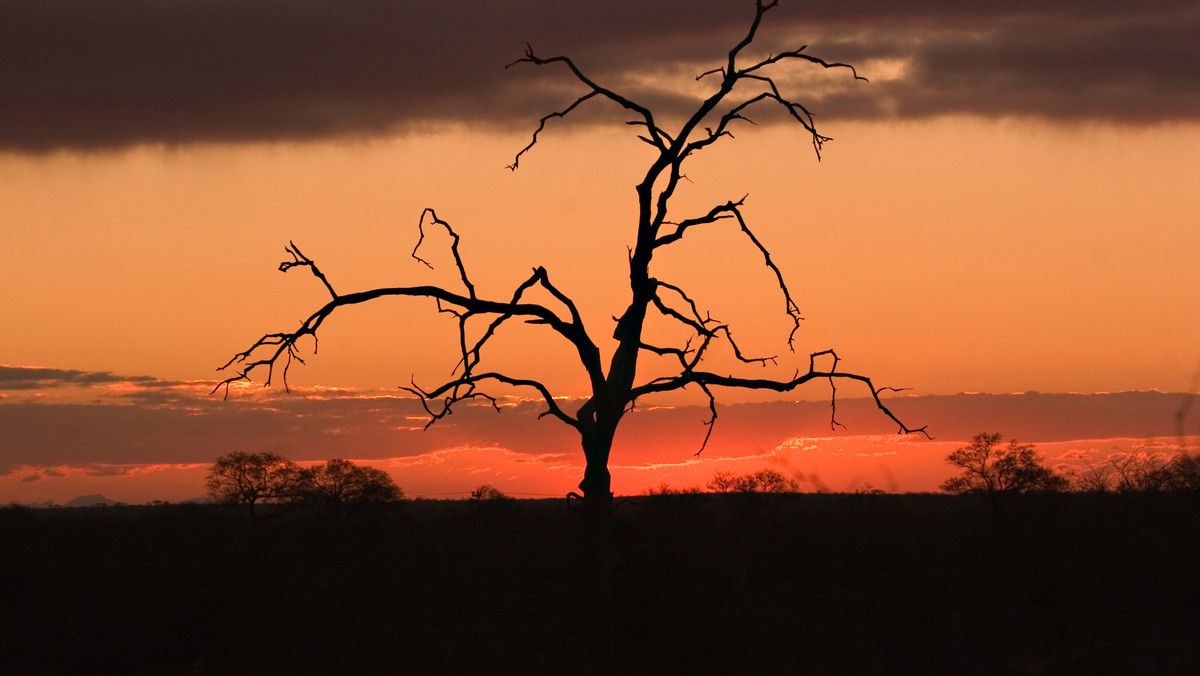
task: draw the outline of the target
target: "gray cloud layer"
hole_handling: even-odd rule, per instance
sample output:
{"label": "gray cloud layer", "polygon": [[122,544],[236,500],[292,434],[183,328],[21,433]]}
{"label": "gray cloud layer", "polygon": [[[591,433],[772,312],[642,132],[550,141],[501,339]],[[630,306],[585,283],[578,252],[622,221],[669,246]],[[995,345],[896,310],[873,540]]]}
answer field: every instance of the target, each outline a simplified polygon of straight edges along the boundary
{"label": "gray cloud layer", "polygon": [[[502,0],[419,3],[405,0],[0,0],[0,151],[37,152],[61,148],[117,148],[138,143],[240,142],[383,134],[447,122],[526,128],[540,115],[568,103],[577,91],[561,69],[504,68],[529,40],[544,54],[569,53],[598,81],[625,86],[631,95],[656,106],[674,108],[684,100],[628,77],[632,69],[685,76],[719,64],[722,53],[741,36],[753,11],[750,0]],[[861,86],[840,76],[833,91],[794,95],[812,103],[823,118],[919,118],[941,114],[1028,115],[1066,121],[1098,120],[1140,124],[1200,118],[1200,6],[1192,0],[1158,0],[1136,4],[1103,0],[979,2],[853,0],[815,5],[786,1],[769,15],[760,45],[775,49],[810,44],[812,53],[867,66],[881,59],[904,61],[904,77]]]}
{"label": "gray cloud layer", "polygon": [[[274,451],[300,461],[345,457],[362,459],[413,456],[445,448],[500,447],[529,454],[562,453],[568,461],[579,462],[578,439],[567,426],[537,416],[544,407],[530,402],[496,412],[485,406],[467,406],[425,431],[426,415],[413,399],[289,396],[277,393],[262,399],[212,397],[202,389],[180,387],[173,394],[156,388],[139,396],[122,396],[114,403],[0,402],[0,477],[28,466],[41,468],[119,466],[115,471],[133,471],[140,464],[205,463],[228,451]],[[1113,437],[1170,438],[1177,432],[1176,415],[1186,401],[1183,395],[1150,392],[1087,395],[1057,394],[932,396],[896,399],[892,407],[907,420],[927,424],[940,441],[965,440],[982,431],[1001,431],[1008,436],[1036,443]],[[795,436],[891,435],[897,431],[866,399],[847,399],[838,403],[838,420],[846,426],[831,431],[828,402],[780,402],[723,406],[707,452],[710,456],[749,449],[768,450]],[[637,410],[624,421],[616,454],[626,463],[686,460],[704,438],[705,407]]]}
{"label": "gray cloud layer", "polygon": [[72,386],[87,386],[101,384],[109,384],[125,382],[136,383],[143,387],[147,387],[154,383],[160,383],[164,386],[169,385],[148,376],[127,377],[115,375],[110,372],[92,372],[69,369],[60,369],[37,367],[17,367],[0,365],[0,390],[25,390],[42,389]]}

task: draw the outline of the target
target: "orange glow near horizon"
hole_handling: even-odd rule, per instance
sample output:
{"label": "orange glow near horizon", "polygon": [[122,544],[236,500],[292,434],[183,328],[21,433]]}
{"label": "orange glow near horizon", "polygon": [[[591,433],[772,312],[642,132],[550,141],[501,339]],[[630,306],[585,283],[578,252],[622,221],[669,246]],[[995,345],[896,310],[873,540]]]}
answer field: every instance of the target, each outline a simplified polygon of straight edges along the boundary
{"label": "orange glow near horizon", "polygon": [[[634,496],[665,484],[676,489],[698,488],[703,491],[716,472],[747,473],[771,468],[797,480],[803,493],[846,493],[876,489],[892,493],[938,492],[940,484],[955,473],[943,460],[961,441],[918,441],[875,436],[808,439],[797,447],[741,456],[659,453],[660,462],[614,462],[611,469],[617,495]],[[516,498],[562,498],[582,474],[582,457],[576,452],[528,455],[499,448],[457,448],[402,458],[351,460],[358,464],[386,470],[410,499],[466,499],[477,486],[489,484]],[[203,481],[210,464],[180,464],[176,465],[100,466],[84,469],[61,467],[36,470],[42,475],[37,482],[26,480],[36,473],[30,468],[0,479],[0,494],[6,495],[5,502],[32,503],[50,500],[60,505],[79,496],[98,495],[127,504],[147,504],[154,501],[177,502],[204,497]],[[1100,465],[1109,454],[1128,452],[1171,454],[1180,451],[1195,452],[1197,447],[1144,439],[1116,438],[1038,443],[1037,451],[1049,466],[1082,469],[1082,458]]]}

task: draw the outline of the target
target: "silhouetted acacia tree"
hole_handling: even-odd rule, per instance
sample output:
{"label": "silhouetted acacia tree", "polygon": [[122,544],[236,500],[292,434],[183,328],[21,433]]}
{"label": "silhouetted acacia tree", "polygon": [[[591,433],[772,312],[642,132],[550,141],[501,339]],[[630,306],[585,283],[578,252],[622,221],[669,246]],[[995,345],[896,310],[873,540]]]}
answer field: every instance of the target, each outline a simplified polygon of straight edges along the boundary
{"label": "silhouetted acacia tree", "polygon": [[1067,479],[1042,464],[1033,446],[1010,441],[1007,447],[1000,446],[1002,435],[982,433],[975,436],[969,446],[957,449],[946,458],[947,462],[964,470],[960,476],[946,480],[941,487],[944,491],[955,493],[985,493],[991,495],[1062,490],[1067,487]]}
{"label": "silhouetted acacia tree", "polygon": [[[775,282],[782,306],[792,325],[786,343],[791,350],[801,316],[783,274],[742,215],[743,198],[714,205],[707,212],[679,217],[670,211],[687,160],[731,134],[753,107],[775,106],[806,132],[818,156],[828,138],[817,131],[810,110],[781,91],[775,76],[781,68],[797,63],[842,70],[862,81],[851,65],[828,62],[806,53],[804,46],[755,60],[743,55],[756,36],[764,16],[778,1],[756,0],[754,16],[744,37],[728,53],[722,65],[700,74],[696,79],[713,84],[712,91],[677,125],[669,129],[651,109],[591,79],[568,56],[541,57],[530,47],[513,65],[564,66],[583,91],[568,106],[542,117],[528,144],[517,153],[510,168],[514,170],[552,120],[569,115],[585,104],[607,102],[623,109],[655,155],[636,187],[637,217],[628,254],[630,303],[616,321],[613,352],[605,359],[572,299],[555,286],[546,269],[539,267],[506,298],[483,294],[471,280],[459,248],[459,235],[430,208],[423,210],[418,223],[420,236],[411,256],[425,264],[419,253],[428,226],[443,229],[451,239],[450,250],[462,284],[458,290],[429,285],[386,287],[348,293],[338,292],[315,263],[290,242],[280,271],[306,267],[326,288],[331,299],[291,331],[265,335],[224,365],[240,369],[217,388],[248,379],[261,368],[267,384],[282,360],[284,382],[292,360],[302,361],[296,343],[305,336],[313,336],[335,310],[385,297],[421,297],[435,300],[439,310],[457,317],[459,362],[448,381],[432,387],[404,387],[421,400],[432,423],[450,414],[458,403],[475,398],[497,403],[483,388],[488,385],[534,389],[544,401],[547,414],[577,430],[586,462],[581,488],[585,503],[600,509],[612,504],[609,453],[619,424],[638,398],[696,387],[707,397],[711,419],[700,449],[706,445],[717,415],[713,388],[735,388],[787,392],[813,380],[861,382],[880,410],[906,433],[917,431],[904,425],[879,397],[890,388],[876,387],[866,375],[837,371],[839,359],[833,349],[810,353],[806,369],[781,380],[712,372],[702,364],[716,343],[726,343],[737,360],[748,365],[776,364],[776,357],[748,356],[741,351],[728,326],[704,312],[686,290],[652,274],[654,257],[685,238],[694,238],[719,222],[736,224]],[[501,326],[513,322],[547,326],[570,345],[590,383],[590,391],[578,409],[568,411],[543,382],[516,374],[491,371],[481,366],[483,350]],[[657,316],[690,335],[674,345],[651,344],[643,337],[648,318]],[[678,364],[674,375],[638,379],[638,363],[643,355],[656,355]]]}
{"label": "silhouetted acacia tree", "polygon": [[376,468],[360,466],[344,459],[331,459],[320,465],[300,470],[291,498],[294,502],[314,506],[331,516],[347,516],[371,505],[397,501],[403,498],[403,492],[388,473]]}
{"label": "silhouetted acacia tree", "polygon": [[269,453],[250,454],[242,452],[235,452],[218,458],[210,470],[205,482],[209,495],[219,501],[234,504],[243,504],[247,506],[252,519],[256,517],[256,505],[261,502],[289,500],[293,498],[302,470],[293,462],[275,454]]}

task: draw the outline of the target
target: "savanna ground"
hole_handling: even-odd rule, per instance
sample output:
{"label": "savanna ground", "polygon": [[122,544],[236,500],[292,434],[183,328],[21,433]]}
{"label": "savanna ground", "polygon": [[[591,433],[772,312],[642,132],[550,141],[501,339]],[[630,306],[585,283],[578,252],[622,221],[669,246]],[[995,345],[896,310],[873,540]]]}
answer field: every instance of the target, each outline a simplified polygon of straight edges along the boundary
{"label": "savanna ground", "polygon": [[606,560],[594,535],[562,501],[415,501],[344,523],[291,511],[250,522],[245,513],[207,504],[41,510],[0,508],[0,671],[27,674],[669,673],[1098,673],[1147,674],[1193,673],[1200,662],[1200,499],[1195,494],[1018,496],[998,503],[976,496],[910,495],[814,495],[746,496],[700,494],[639,497],[616,507]]}

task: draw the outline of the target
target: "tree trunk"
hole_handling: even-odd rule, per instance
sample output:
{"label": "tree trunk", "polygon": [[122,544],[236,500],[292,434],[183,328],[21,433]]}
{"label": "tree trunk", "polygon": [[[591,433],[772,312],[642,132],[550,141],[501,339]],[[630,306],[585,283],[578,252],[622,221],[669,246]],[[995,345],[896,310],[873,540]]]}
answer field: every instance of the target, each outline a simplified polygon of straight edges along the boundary
{"label": "tree trunk", "polygon": [[611,489],[611,477],[608,467],[608,462],[615,430],[615,424],[611,425],[597,425],[598,429],[592,432],[583,434],[581,441],[585,457],[585,466],[584,477],[579,486],[583,495],[585,510],[600,513],[606,513],[611,509],[613,497]]}

